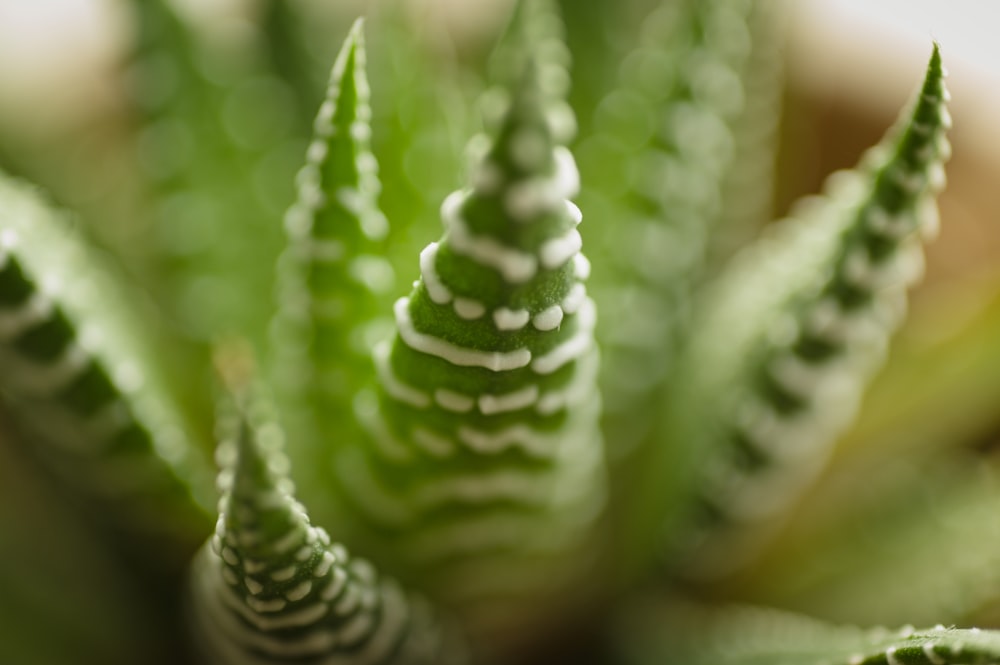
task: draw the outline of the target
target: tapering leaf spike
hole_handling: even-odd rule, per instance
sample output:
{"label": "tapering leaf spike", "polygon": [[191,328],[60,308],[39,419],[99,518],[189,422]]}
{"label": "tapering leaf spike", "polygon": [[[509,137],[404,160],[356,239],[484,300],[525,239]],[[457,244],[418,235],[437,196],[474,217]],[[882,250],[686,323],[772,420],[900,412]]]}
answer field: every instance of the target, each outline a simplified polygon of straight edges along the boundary
{"label": "tapering leaf spike", "polygon": [[397,555],[416,578],[430,581],[430,589],[465,607],[477,603],[501,607],[494,597],[522,604],[507,616],[528,625],[527,596],[549,595],[546,601],[563,602],[563,593],[592,587],[577,584],[599,548],[587,546],[604,500],[603,444],[597,426],[599,400],[595,383],[597,352],[592,339],[597,312],[584,287],[590,265],[581,253],[580,212],[569,200],[580,186],[572,154],[554,141],[546,117],[546,101],[530,59],[513,93],[503,123],[474,168],[469,187],[449,195],[442,205],[443,237],[420,254],[420,279],[411,293],[395,303],[397,335],[374,350],[380,385],[379,400],[369,408],[368,444],[341,459],[339,479],[371,524],[393,535]]}
{"label": "tapering leaf spike", "polygon": [[923,274],[923,242],[934,234],[937,224],[936,196],[945,185],[943,163],[951,153],[945,134],[951,124],[939,50],[935,43],[924,82],[913,103],[882,142],[868,153],[856,170],[831,175],[822,196],[812,198],[740,254],[707,293],[704,310],[693,328],[695,339],[684,358],[682,377],[691,377],[690,391],[678,401],[681,426],[676,435],[691,444],[693,454],[701,460],[700,533],[715,545],[698,548],[698,567],[718,572],[736,565],[746,556],[747,539],[760,543],[772,522],[819,471],[837,437],[851,421],[864,388],[883,359],[889,343],[907,308],[907,291]]}
{"label": "tapering leaf spike", "polygon": [[221,665],[245,665],[287,663],[335,663],[339,665],[426,665],[464,662],[464,647],[451,625],[441,622],[427,602],[406,592],[395,581],[380,576],[368,561],[351,557],[343,546],[332,543],[326,531],[311,524],[304,507],[294,499],[288,461],[283,452],[283,432],[273,419],[273,410],[254,382],[244,383],[244,366],[227,372],[228,394],[219,419],[220,511],[216,532],[195,561],[193,573],[192,625],[203,651]]}

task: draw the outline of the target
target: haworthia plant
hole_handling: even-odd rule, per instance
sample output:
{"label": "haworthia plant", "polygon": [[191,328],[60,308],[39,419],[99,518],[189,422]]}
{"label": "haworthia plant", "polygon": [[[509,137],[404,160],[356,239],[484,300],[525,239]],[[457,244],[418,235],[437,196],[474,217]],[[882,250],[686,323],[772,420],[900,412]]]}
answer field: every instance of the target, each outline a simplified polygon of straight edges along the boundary
{"label": "haworthia plant", "polygon": [[701,536],[718,541],[711,547],[698,545],[697,567],[707,570],[735,565],[747,540],[761,537],[763,523],[781,512],[809,483],[826,458],[831,443],[852,419],[863,388],[884,356],[889,340],[905,313],[907,289],[921,276],[923,261],[922,240],[935,234],[937,219],[935,196],[944,186],[943,162],[951,152],[945,134],[950,125],[940,55],[935,45],[925,79],[913,105],[881,144],[870,151],[857,170],[832,175],[821,198],[806,200],[790,218],[769,229],[767,235],[738,256],[706,294],[678,375],[689,381],[685,393],[677,398],[677,438],[699,458],[701,481],[695,481],[699,516],[692,517]]}
{"label": "haworthia plant", "polygon": [[380,380],[380,402],[369,409],[370,444],[341,460],[341,482],[375,524],[397,535],[401,560],[440,581],[444,595],[466,599],[540,591],[572,577],[571,569],[585,564],[583,544],[603,501],[602,446],[596,426],[599,404],[594,381],[597,358],[591,337],[596,315],[583,283],[590,268],[580,251],[579,211],[569,200],[579,183],[571,154],[553,144],[534,68],[529,64],[493,146],[475,169],[471,188],[454,193],[441,206],[446,235],[420,253],[421,277],[411,294],[394,305],[398,335],[373,350]]}
{"label": "haworthia plant", "polygon": [[[365,72],[365,52],[360,21],[356,23],[334,65],[327,94],[315,122],[314,139],[308,148],[306,165],[297,176],[298,199],[285,216],[288,246],[283,256],[278,318],[274,329],[277,379],[288,394],[291,413],[307,419],[294,430],[305,439],[319,432],[338,431],[337,439],[325,443],[331,446],[343,445],[356,435],[352,404],[355,394],[369,382],[373,371],[368,351],[373,326],[377,325],[379,294],[393,286],[393,268],[376,254],[388,231],[388,222],[376,204],[379,190],[376,161],[370,150],[370,123],[369,90]],[[294,454],[315,455],[317,440],[298,441]],[[328,484],[329,463],[316,470]]]}
{"label": "haworthia plant", "polygon": [[174,397],[162,365],[154,359],[155,327],[145,320],[152,313],[135,294],[118,283],[118,275],[99,265],[95,254],[65,216],[53,209],[31,188],[0,175],[0,354],[4,368],[0,375],[0,389],[5,404],[23,430],[23,443],[88,501],[94,501],[93,512],[112,527],[147,535],[164,531],[174,539],[188,531],[207,505],[204,468],[195,445],[196,434]]}
{"label": "haworthia plant", "polygon": [[284,437],[265,396],[253,383],[244,357],[224,359],[228,392],[220,411],[218,457],[221,467],[218,485],[222,494],[216,531],[193,564],[191,623],[203,651],[213,663],[239,665],[262,663],[369,663],[373,665],[461,664],[466,661],[465,647],[454,626],[439,617],[426,601],[405,591],[393,580],[380,576],[367,560],[351,557],[342,545],[334,544],[325,530],[312,526],[303,506],[293,498],[293,487],[287,473],[289,463],[283,452]]}
{"label": "haworthia plant", "polygon": [[[944,630],[891,633],[829,626],[783,613],[731,610],[731,599],[768,600],[826,618],[871,624],[987,619],[1000,594],[990,567],[1000,538],[983,528],[997,499],[993,483],[970,483],[982,451],[906,451],[943,471],[895,485],[884,455],[852,479],[881,489],[878,513],[860,496],[815,509],[830,492],[798,505],[795,518],[823,538],[810,550],[769,532],[822,461],[897,325],[948,152],[940,58],[935,49],[924,88],[896,131],[850,175],[839,174],[818,203],[776,226],[731,263],[725,247],[706,262],[717,219],[754,218],[759,208],[730,186],[773,149],[770,127],[775,78],[772,0],[564,3],[566,25],[551,0],[521,0],[485,74],[469,64],[484,45],[419,22],[410,3],[385,3],[369,18],[367,45],[357,23],[337,56],[309,144],[302,100],[324,96],[309,88],[311,53],[337,50],[302,34],[340,35],[344,16],[323,20],[314,3],[258,3],[230,23],[205,26],[161,0],[134,4],[144,26],[128,77],[143,119],[134,177],[153,194],[134,235],[178,258],[157,288],[169,317],[135,301],[122,273],[105,270],[78,232],[24,185],[0,185],[0,663],[324,663],[342,665],[428,663],[625,665],[678,662],[882,665],[999,662],[994,634]],[[176,375],[181,359],[159,334],[201,337],[235,328],[260,348],[272,387],[254,377],[243,352],[220,357],[225,385],[218,424],[219,510],[214,536],[196,423],[188,407],[211,411],[207,375]],[[456,183],[482,79],[501,112],[486,117],[487,136],[473,139],[468,186],[439,201]],[[576,128],[595,275],[581,253],[579,176],[568,148]],[[681,575],[723,571],[746,560],[757,544],[766,551],[749,571],[706,588]],[[594,63],[623,71],[619,89],[595,94]],[[641,37],[583,24],[599,15],[618,27],[636,23],[650,4]],[[393,275],[420,274],[408,295],[391,304]],[[566,106],[571,55],[587,82],[573,87],[577,108]],[[704,611],[674,595],[680,585],[712,605]],[[446,233],[438,235],[424,219],[441,215]]]}
{"label": "haworthia plant", "polygon": [[671,609],[653,604],[637,604],[623,617],[620,647],[627,665],[670,665],[674,663],[725,665],[968,665],[1000,662],[1000,631],[947,628],[941,625],[925,629],[908,626],[894,630],[882,628],[866,629],[828,624],[795,614],[752,607],[731,607],[711,609],[681,602]]}

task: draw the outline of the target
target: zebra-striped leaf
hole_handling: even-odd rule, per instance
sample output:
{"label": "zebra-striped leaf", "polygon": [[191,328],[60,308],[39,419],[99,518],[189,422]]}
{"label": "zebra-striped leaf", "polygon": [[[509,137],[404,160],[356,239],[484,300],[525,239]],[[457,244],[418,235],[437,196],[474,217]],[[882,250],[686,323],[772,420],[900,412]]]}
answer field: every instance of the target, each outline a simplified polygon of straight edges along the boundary
{"label": "zebra-striped leaf", "polygon": [[210,483],[191,428],[173,396],[151,346],[156,340],[155,313],[141,306],[138,298],[107,270],[65,218],[47,206],[34,190],[0,177],[0,395],[22,428],[22,441],[82,495],[94,501],[94,513],[103,522],[134,534],[182,536],[202,521]]}
{"label": "zebra-striped leaf", "polygon": [[191,627],[210,662],[226,665],[245,665],[310,662],[349,665],[458,665],[466,660],[463,644],[451,624],[443,621],[426,601],[403,590],[394,580],[380,576],[370,562],[350,556],[344,546],[333,543],[325,530],[312,526],[303,506],[295,500],[283,449],[284,437],[266,396],[249,376],[245,359],[238,356],[223,366],[229,390],[220,408],[218,457],[222,468],[218,484],[222,495],[216,532],[193,563]]}
{"label": "zebra-striped leaf", "polygon": [[636,604],[621,617],[618,647],[625,665],[866,665],[983,665],[1000,663],[1000,631],[946,628],[942,626],[919,630],[909,626],[896,630],[880,628],[868,629],[828,624],[803,616],[781,611],[751,607],[705,608],[681,602],[668,605],[645,602]]}
{"label": "zebra-striped leaf", "polygon": [[905,312],[907,289],[920,276],[923,264],[922,241],[933,234],[937,219],[935,197],[944,185],[943,163],[950,151],[944,134],[950,123],[940,55],[935,45],[924,82],[912,108],[881,144],[871,151],[856,171],[839,173],[829,179],[824,196],[803,203],[793,217],[774,226],[766,236],[739,255],[705,295],[703,311],[692,330],[693,338],[678,376],[689,383],[675,405],[674,445],[696,457],[703,470],[696,482],[697,514],[689,517],[700,536],[715,542],[711,547],[697,545],[699,568],[718,572],[739,562],[743,547],[764,537],[769,522],[814,478],[835,439],[852,418],[863,388],[883,357],[890,338]]}
{"label": "zebra-striped leaf", "polygon": [[280,308],[275,328],[276,376],[285,392],[295,438],[292,455],[329,487],[329,463],[314,464],[357,435],[352,404],[356,392],[371,381],[373,372],[369,352],[373,326],[378,324],[379,294],[393,286],[393,268],[376,254],[389,226],[376,201],[380,189],[375,158],[370,151],[370,107],[361,19],[357,20],[333,66],[328,91],[315,122],[313,142],[309,145],[306,164],[297,177],[298,199],[285,216],[289,243],[280,263]]}
{"label": "zebra-striped leaf", "polygon": [[596,312],[583,283],[590,266],[580,251],[579,210],[566,199],[577,192],[577,172],[570,152],[554,144],[545,115],[545,101],[530,65],[514,95],[499,136],[475,169],[471,188],[453,193],[441,206],[446,235],[420,253],[421,277],[412,293],[394,305],[398,335],[375,348],[375,360],[380,380],[379,400],[362,409],[371,435],[368,444],[341,459],[340,480],[370,522],[394,536],[395,550],[406,566],[435,581],[432,590],[462,604],[553,592],[553,600],[590,566],[593,553],[581,548],[604,500],[602,445],[596,425],[600,407],[594,380],[597,360],[592,335]]}

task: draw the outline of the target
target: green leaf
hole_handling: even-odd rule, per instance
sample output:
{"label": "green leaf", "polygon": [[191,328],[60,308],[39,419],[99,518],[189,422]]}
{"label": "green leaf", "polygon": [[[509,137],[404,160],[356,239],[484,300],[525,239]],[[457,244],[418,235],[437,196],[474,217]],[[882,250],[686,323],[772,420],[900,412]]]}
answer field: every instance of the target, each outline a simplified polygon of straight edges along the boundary
{"label": "green leaf", "polygon": [[319,475],[316,480],[329,486],[327,456],[357,435],[352,401],[357,391],[372,381],[373,371],[369,351],[374,330],[378,331],[380,295],[394,286],[393,267],[377,254],[388,231],[388,222],[376,203],[380,189],[375,158],[370,151],[370,107],[361,19],[351,30],[333,67],[327,94],[314,124],[314,138],[308,149],[306,163],[296,178],[298,198],[285,217],[288,244],[279,266],[280,306],[274,337],[277,381],[286,393],[296,441],[292,452],[302,465]]}
{"label": "green leaf", "polygon": [[3,399],[23,431],[22,441],[81,495],[94,502],[91,510],[99,520],[138,536],[158,534],[183,539],[191,537],[189,529],[205,518],[210,484],[193,429],[171,393],[163,367],[152,348],[157,340],[156,315],[112,271],[100,267],[101,260],[59,213],[49,208],[30,187],[0,178],[0,385]]}
{"label": "green leaf", "polygon": [[[602,447],[596,424],[600,408],[594,380],[597,360],[592,335],[596,312],[583,284],[590,265],[580,253],[579,210],[566,199],[577,192],[576,168],[569,151],[554,144],[545,116],[545,102],[532,67],[527,68],[499,135],[475,168],[471,188],[453,193],[441,206],[446,235],[420,253],[421,278],[410,295],[394,305],[398,335],[374,351],[380,382],[378,401],[366,401],[359,410],[371,434],[366,446],[349,451],[339,462],[340,481],[368,520],[392,537],[392,551],[436,593],[465,604],[491,599],[494,610],[509,599],[550,594],[552,603],[591,565],[594,551],[585,549],[604,498]],[[507,616],[527,624],[527,612]]]}
{"label": "green leaf", "polygon": [[222,467],[218,482],[222,495],[216,532],[195,560],[192,573],[193,601],[191,625],[209,662],[232,665],[314,662],[353,664],[458,664],[465,661],[465,649],[453,626],[442,620],[426,601],[403,590],[394,580],[380,576],[370,562],[350,556],[344,546],[332,543],[326,531],[311,524],[304,507],[296,501],[288,474],[289,462],[283,451],[284,437],[266,394],[253,381],[245,358],[238,354],[222,361],[228,392],[220,409],[218,458]]}
{"label": "green leaf", "polygon": [[640,602],[633,605],[620,622],[619,646],[625,665],[669,665],[676,662],[691,665],[961,665],[1000,663],[1000,631],[936,627],[918,630],[910,626],[897,630],[860,628],[827,624],[807,617],[776,610],[748,607],[707,608],[685,603]]}
{"label": "green leaf", "polygon": [[699,567],[714,574],[739,563],[767,533],[769,525],[817,474],[836,438],[851,421],[865,385],[882,360],[891,336],[905,313],[907,288],[922,274],[922,240],[933,234],[936,220],[935,196],[944,185],[943,161],[950,152],[944,134],[950,124],[940,58],[936,45],[923,84],[913,107],[881,144],[870,152],[856,171],[836,174],[828,180],[825,195],[803,203],[792,218],[774,226],[762,239],[741,253],[704,295],[703,310],[692,330],[693,339],[676,378],[688,382],[686,392],[673,406],[678,422],[673,444],[690,452],[701,470],[695,481],[696,507],[688,517],[700,537],[713,540],[712,545],[690,545],[698,552]]}

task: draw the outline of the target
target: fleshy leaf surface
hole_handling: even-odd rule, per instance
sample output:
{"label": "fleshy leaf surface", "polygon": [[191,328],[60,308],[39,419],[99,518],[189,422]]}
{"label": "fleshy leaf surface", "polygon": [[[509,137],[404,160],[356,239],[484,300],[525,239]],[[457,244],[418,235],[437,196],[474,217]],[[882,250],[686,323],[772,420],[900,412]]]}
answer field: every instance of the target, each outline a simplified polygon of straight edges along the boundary
{"label": "fleshy leaf surface", "polygon": [[590,264],[580,253],[579,210],[569,200],[579,185],[572,155],[553,141],[545,115],[545,100],[529,65],[496,140],[477,164],[470,188],[451,194],[441,208],[446,235],[420,253],[421,276],[412,293],[394,304],[398,335],[374,349],[380,384],[378,398],[362,409],[370,434],[368,444],[341,459],[339,477],[353,500],[376,528],[393,535],[397,556],[435,592],[463,605],[523,597],[566,588],[593,564],[593,548],[584,547],[604,500],[603,451],[597,424],[599,401],[595,384],[597,354],[592,337],[597,312],[584,287]]}
{"label": "fleshy leaf surface", "polygon": [[389,226],[376,201],[380,190],[376,161],[370,149],[370,124],[369,87],[365,72],[363,22],[359,19],[353,26],[333,66],[327,94],[317,116],[305,165],[296,178],[298,198],[285,217],[288,244],[280,264],[280,303],[274,333],[276,378],[283,391],[295,438],[290,450],[300,464],[318,475],[317,481],[329,487],[329,458],[338,446],[358,435],[352,406],[355,393],[373,380],[373,370],[369,352],[373,331],[378,329],[379,293],[391,289],[394,282],[393,269],[378,253]]}
{"label": "fleshy leaf surface", "polygon": [[620,650],[627,665],[702,665],[983,665],[1000,663],[1000,631],[937,627],[918,629],[908,626],[895,630],[881,628],[869,629],[829,624],[800,615],[774,610],[752,607],[709,608],[696,606],[681,601],[668,606],[649,602],[636,604],[621,619]]}
{"label": "fleshy leaf surface", "polygon": [[697,533],[715,544],[691,545],[701,570],[716,574],[735,564],[764,538],[772,522],[817,474],[838,434],[851,422],[864,387],[880,365],[892,335],[905,314],[908,288],[923,274],[923,241],[933,236],[937,221],[935,197],[945,184],[943,164],[951,152],[945,134],[950,125],[941,59],[936,44],[923,83],[914,103],[883,142],[870,151],[856,170],[832,175],[823,196],[805,200],[789,219],[776,224],[759,240],[737,256],[721,277],[704,293],[703,308],[692,329],[693,340],[684,355],[678,376],[691,383],[673,406],[677,422],[672,445],[689,450],[700,470],[695,482],[698,508],[688,515]]}
{"label": "fleshy leaf surface", "polygon": [[218,485],[222,494],[216,531],[194,562],[192,577],[193,604],[190,624],[206,656],[221,664],[306,663],[394,665],[460,664],[466,661],[464,646],[453,625],[442,620],[428,602],[404,590],[396,581],[380,575],[369,561],[350,556],[344,546],[333,543],[325,530],[312,526],[304,507],[293,496],[294,488],[288,476],[289,462],[283,451],[284,436],[266,395],[253,383],[244,359],[228,360],[223,368],[229,391],[220,410],[218,456],[221,468]]}
{"label": "fleshy leaf surface", "polygon": [[137,535],[168,534],[177,538],[206,517],[211,483],[197,444],[198,436],[173,395],[163,366],[155,356],[156,314],[121,282],[122,276],[101,267],[99,256],[65,217],[46,205],[35,190],[0,176],[0,365],[0,393],[21,429],[23,443],[81,495],[94,502],[93,511],[100,521]]}

